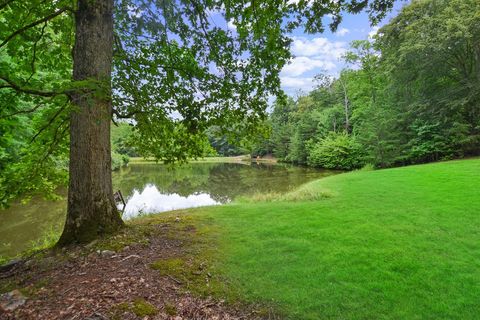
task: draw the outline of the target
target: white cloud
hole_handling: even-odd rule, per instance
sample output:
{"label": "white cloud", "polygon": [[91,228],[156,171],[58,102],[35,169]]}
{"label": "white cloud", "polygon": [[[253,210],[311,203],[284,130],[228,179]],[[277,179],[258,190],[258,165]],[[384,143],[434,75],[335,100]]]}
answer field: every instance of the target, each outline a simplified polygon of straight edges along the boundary
{"label": "white cloud", "polygon": [[281,74],[281,83],[283,88],[288,92],[299,89],[308,92],[314,88],[313,75],[323,72],[330,74],[334,74],[340,62],[340,58],[346,53],[348,46],[347,42],[332,41],[324,37],[307,38],[303,37],[293,37],[292,50],[294,57],[289,64],[284,67]]}
{"label": "white cloud", "polygon": [[324,37],[317,37],[310,39],[303,38],[297,37],[293,37],[292,53],[297,56],[321,56],[323,59],[328,61],[337,60],[346,52],[347,48],[347,43],[338,41],[331,41]]}
{"label": "white cloud", "polygon": [[342,28],[338,30],[337,29],[336,35],[337,35],[341,37],[345,36],[346,34],[350,33],[350,30],[346,28]]}
{"label": "white cloud", "polygon": [[282,74],[289,77],[293,77],[298,76],[308,71],[316,69],[327,70],[331,70],[336,68],[336,65],[331,61],[326,61],[318,59],[306,57],[296,57],[291,60],[290,64],[286,65],[282,70]]}
{"label": "white cloud", "polygon": [[142,16],[143,12],[143,10],[140,10],[137,6],[133,5],[128,5],[127,8],[127,12],[130,18],[134,17],[136,18],[140,18]]}
{"label": "white cloud", "polygon": [[309,77],[301,78],[284,76],[286,77],[281,77],[281,80],[282,86],[288,89],[300,89],[308,91],[312,89],[314,84],[313,82],[313,78]]}
{"label": "white cloud", "polygon": [[236,26],[233,21],[234,20],[229,20],[227,24],[227,27],[232,30],[236,31]]}
{"label": "white cloud", "polygon": [[380,27],[376,26],[372,28],[368,35],[369,39],[373,39],[374,36],[378,33],[379,29],[379,28]]}

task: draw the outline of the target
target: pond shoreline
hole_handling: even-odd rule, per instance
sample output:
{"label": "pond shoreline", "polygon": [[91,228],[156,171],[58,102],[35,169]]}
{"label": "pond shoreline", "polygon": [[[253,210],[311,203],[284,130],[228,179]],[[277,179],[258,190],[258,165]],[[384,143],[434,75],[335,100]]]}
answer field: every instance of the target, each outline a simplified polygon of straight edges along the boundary
{"label": "pond shoreline", "polygon": [[[226,204],[236,199],[265,194],[280,194],[288,192],[305,183],[335,173],[329,171],[293,166],[281,163],[275,163],[272,158],[262,162],[242,161],[243,157],[229,157],[227,162],[225,158],[210,158],[177,166],[158,164],[154,161],[134,160],[127,166],[113,173],[113,188],[121,192],[127,204],[123,214],[125,219],[141,215],[215,204]],[[64,223],[66,208],[65,199],[57,201],[45,201],[40,197],[36,197],[26,204],[16,203],[6,210],[0,211],[2,222],[0,226],[0,264],[26,250],[45,247],[54,242]]]}
{"label": "pond shoreline", "polygon": [[[248,155],[238,155],[240,156],[217,157],[207,157],[187,160],[189,161],[185,164],[194,163],[241,163],[251,162],[274,163],[278,163],[277,159],[272,157],[256,158],[251,157]],[[147,158],[147,159],[140,157],[130,157],[130,163],[136,163],[134,164],[145,163],[157,163],[161,164],[161,161],[158,161],[152,158]]]}

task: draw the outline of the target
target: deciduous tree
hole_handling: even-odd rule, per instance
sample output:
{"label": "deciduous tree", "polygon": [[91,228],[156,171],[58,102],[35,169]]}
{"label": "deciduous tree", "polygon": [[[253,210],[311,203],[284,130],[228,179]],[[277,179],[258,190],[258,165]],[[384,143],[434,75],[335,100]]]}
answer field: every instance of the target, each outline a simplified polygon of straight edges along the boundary
{"label": "deciduous tree", "polygon": [[[335,29],[341,21],[341,13],[368,10],[372,21],[378,21],[392,5],[393,0],[286,1],[282,0],[256,1],[185,0],[86,0],[30,1],[7,0],[0,3],[0,54],[11,58],[13,63],[3,64],[0,73],[0,90],[2,95],[27,97],[34,96],[36,105],[49,101],[52,112],[46,122],[46,127],[69,128],[70,149],[68,211],[64,232],[60,240],[62,244],[89,240],[117,229],[123,224],[113,202],[110,166],[110,119],[130,118],[135,125],[136,142],[141,153],[167,161],[181,161],[201,153],[206,139],[204,132],[210,125],[217,125],[226,133],[254,133],[264,118],[269,96],[281,96],[279,72],[290,58],[288,33],[301,26],[309,33],[324,31],[323,16],[330,13],[333,18],[329,28]],[[235,26],[235,30],[226,28],[227,21]]]}

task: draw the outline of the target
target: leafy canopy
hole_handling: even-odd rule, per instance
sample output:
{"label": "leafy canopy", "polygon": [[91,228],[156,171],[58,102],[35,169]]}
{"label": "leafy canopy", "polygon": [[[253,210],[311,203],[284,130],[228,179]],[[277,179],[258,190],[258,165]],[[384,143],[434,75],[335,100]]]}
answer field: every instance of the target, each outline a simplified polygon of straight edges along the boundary
{"label": "leafy canopy", "polygon": [[[115,69],[113,77],[115,114],[121,118],[133,118],[136,125],[137,140],[141,153],[165,160],[184,160],[191,156],[199,156],[204,149],[205,131],[208,127],[215,126],[221,129],[220,133],[234,139],[251,136],[261,129],[269,96],[284,99],[280,86],[279,72],[291,58],[288,33],[302,26],[307,32],[320,32],[325,29],[321,18],[327,14],[333,14],[332,30],[341,22],[341,11],[358,12],[368,6],[368,1],[227,1],[197,0],[165,1],[124,1],[118,2],[116,17],[117,40],[116,44]],[[373,20],[380,18],[391,6],[393,1],[371,1],[369,11]],[[228,22],[233,23],[235,30],[226,27]]]}

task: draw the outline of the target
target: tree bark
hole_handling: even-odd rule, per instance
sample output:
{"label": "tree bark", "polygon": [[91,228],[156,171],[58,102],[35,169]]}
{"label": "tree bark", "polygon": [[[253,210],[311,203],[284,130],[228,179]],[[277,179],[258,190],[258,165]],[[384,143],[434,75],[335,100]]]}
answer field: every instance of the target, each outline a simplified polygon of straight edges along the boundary
{"label": "tree bark", "polygon": [[350,133],[349,111],[349,107],[348,106],[349,102],[347,93],[346,84],[342,81],[344,80],[340,79],[340,83],[343,89],[344,93],[344,104],[345,122],[345,129],[347,134]]}
{"label": "tree bark", "polygon": [[63,232],[58,245],[90,241],[102,235],[116,231],[124,225],[113,199],[111,168],[110,126],[112,105],[111,104],[111,79],[113,52],[113,0],[79,0],[75,18],[76,22],[73,75],[74,81],[89,80],[97,82],[95,92],[82,90],[71,95],[72,102],[75,107],[70,120],[70,159],[69,170],[70,178],[69,183],[67,217]]}

